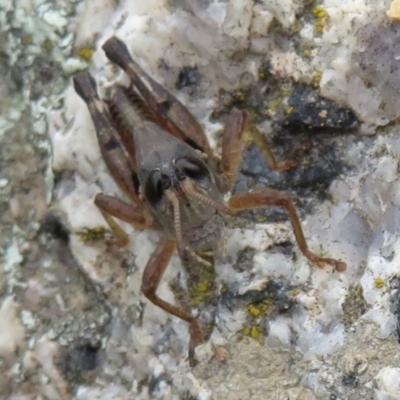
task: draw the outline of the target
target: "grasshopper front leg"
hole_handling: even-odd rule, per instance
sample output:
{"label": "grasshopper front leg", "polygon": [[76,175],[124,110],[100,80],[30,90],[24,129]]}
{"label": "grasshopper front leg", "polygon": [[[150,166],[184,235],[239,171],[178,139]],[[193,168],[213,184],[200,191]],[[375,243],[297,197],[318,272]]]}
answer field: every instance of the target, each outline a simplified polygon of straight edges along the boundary
{"label": "grasshopper front leg", "polygon": [[[285,160],[278,162],[273,155],[267,143],[260,132],[251,121],[246,113],[235,108],[230,114],[224,131],[222,153],[222,174],[220,176],[223,188],[227,191],[231,189],[236,180],[239,169],[243,147],[243,136],[246,131],[251,134],[257,144],[260,148],[266,161],[271,169],[279,171],[287,169],[296,165],[296,158],[301,155],[311,147],[311,142],[306,142],[300,143],[294,147]],[[342,272],[346,269],[346,263],[330,258],[319,257],[309,250],[301,225],[298,215],[291,199],[286,193],[272,189],[264,189],[258,191],[249,193],[247,192],[236,194],[228,201],[228,208],[234,212],[250,209],[275,206],[284,208],[288,212],[294,234],[298,245],[302,253],[311,262],[321,268],[327,264],[332,265],[337,271]]]}
{"label": "grasshopper front leg", "polygon": [[221,178],[222,182],[222,188],[226,191],[231,190],[236,180],[239,170],[241,162],[243,149],[243,137],[247,132],[251,136],[261,151],[266,162],[271,169],[275,171],[282,171],[293,167],[297,164],[296,159],[312,147],[311,142],[307,141],[298,143],[291,151],[283,161],[277,161],[271,150],[269,145],[263,135],[254,124],[246,112],[238,109],[233,109],[229,115],[226,123],[223,135],[222,152],[222,158],[221,162],[222,170]]}
{"label": "grasshopper front leg", "polygon": [[258,191],[250,193],[240,193],[233,196],[228,202],[228,207],[236,212],[242,210],[274,206],[284,208],[288,213],[296,241],[303,255],[311,262],[321,268],[322,268],[327,264],[331,265],[339,272],[345,271],[347,267],[344,262],[330,258],[319,257],[314,253],[309,250],[301,225],[298,215],[291,199],[286,193],[272,189],[263,189]]}

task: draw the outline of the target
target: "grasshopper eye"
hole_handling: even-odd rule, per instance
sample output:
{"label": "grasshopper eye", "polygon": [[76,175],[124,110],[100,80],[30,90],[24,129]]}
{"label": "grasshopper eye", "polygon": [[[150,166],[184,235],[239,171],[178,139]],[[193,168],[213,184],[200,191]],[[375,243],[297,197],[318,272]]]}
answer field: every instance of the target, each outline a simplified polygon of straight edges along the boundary
{"label": "grasshopper eye", "polygon": [[209,178],[210,174],[208,169],[206,165],[201,161],[194,158],[183,157],[176,160],[175,163],[176,169],[177,167],[176,175],[179,180],[183,180],[187,177],[191,179],[196,181],[200,181],[206,178]]}
{"label": "grasshopper eye", "polygon": [[171,182],[169,178],[161,173],[159,170],[153,170],[150,174],[145,185],[145,197],[152,207],[156,208],[160,203],[163,199],[164,194],[166,189],[167,189],[171,186]]}

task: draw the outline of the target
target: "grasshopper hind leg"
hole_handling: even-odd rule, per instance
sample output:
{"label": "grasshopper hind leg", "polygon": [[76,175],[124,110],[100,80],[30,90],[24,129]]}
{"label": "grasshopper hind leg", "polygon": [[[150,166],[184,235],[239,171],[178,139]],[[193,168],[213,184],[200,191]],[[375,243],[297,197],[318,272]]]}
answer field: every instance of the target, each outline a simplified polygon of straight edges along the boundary
{"label": "grasshopper hind leg", "polygon": [[108,224],[122,245],[127,244],[128,238],[125,233],[113,219],[116,218],[129,223],[137,228],[141,229],[153,227],[153,219],[145,209],[138,195],[138,191],[139,185],[134,163],[134,148],[131,149],[133,155],[130,155],[129,146],[129,140],[118,132],[118,128],[107,105],[98,96],[95,79],[86,71],[76,74],[73,78],[73,84],[77,93],[87,105],[94,125],[101,153],[111,175],[116,182],[135,205],[131,205],[114,197],[100,193],[96,195],[95,203],[103,215]]}

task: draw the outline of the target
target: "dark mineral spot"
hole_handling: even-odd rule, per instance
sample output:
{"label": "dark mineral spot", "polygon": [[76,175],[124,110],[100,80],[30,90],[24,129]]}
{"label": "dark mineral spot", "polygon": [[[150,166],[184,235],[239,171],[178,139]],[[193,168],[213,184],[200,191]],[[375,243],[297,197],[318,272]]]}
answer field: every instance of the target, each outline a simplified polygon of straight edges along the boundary
{"label": "dark mineral spot", "polygon": [[163,383],[172,384],[172,379],[166,374],[162,374],[158,376],[152,376],[149,382],[148,387],[149,394],[154,397],[158,397],[158,395],[161,389],[162,389]]}
{"label": "dark mineral spot", "polygon": [[70,237],[70,232],[64,224],[60,217],[54,213],[48,212],[45,218],[41,225],[40,232],[45,233],[52,235],[56,239],[58,239],[68,245]]}
{"label": "dark mineral spot", "polygon": [[197,67],[193,67],[185,66],[180,70],[176,84],[176,89],[180,90],[186,87],[192,87],[197,85],[199,81],[200,76]]}
{"label": "dark mineral spot", "polygon": [[294,245],[292,242],[288,241],[281,241],[283,242],[279,242],[275,243],[271,246],[266,249],[266,252],[271,253],[281,253],[287,255],[285,256],[290,256],[293,254],[294,250]]}
{"label": "dark mineral spot", "polygon": [[67,380],[71,382],[85,382],[90,380],[91,373],[97,368],[99,362],[99,358],[98,354],[101,347],[100,343],[96,344],[86,343],[78,342],[64,349],[62,358],[57,363]]}
{"label": "dark mineral spot", "polygon": [[300,130],[309,129],[327,130],[340,129],[344,131],[350,130],[356,127],[358,123],[356,116],[352,110],[345,108],[330,100],[319,96],[317,92],[305,85],[296,85],[288,101],[288,105],[294,110],[285,118],[281,125],[295,133]]}
{"label": "dark mineral spot", "polygon": [[345,374],[342,378],[342,384],[346,386],[348,386],[357,387],[359,384],[359,379],[355,376],[349,374]]}
{"label": "dark mineral spot", "polygon": [[229,289],[222,294],[221,299],[221,303],[231,309],[240,308],[248,304],[260,303],[270,299],[271,303],[271,310],[269,315],[285,313],[291,310],[295,305],[295,301],[290,298],[290,293],[294,288],[286,282],[278,280],[269,280],[262,290],[250,290],[245,293],[240,295],[236,293],[234,289]]}
{"label": "dark mineral spot", "polygon": [[[326,190],[334,180],[347,168],[346,164],[342,161],[340,145],[336,143],[334,139],[316,141],[314,148],[302,156],[297,165],[288,171],[275,172],[269,168],[257,146],[253,144],[244,149],[243,155],[242,168],[239,174],[238,179],[233,190],[233,194],[253,189],[257,187],[267,187],[287,192],[292,198],[300,214],[305,210],[312,213],[309,204],[319,198],[323,200],[327,197]],[[287,220],[287,213],[283,209],[275,207],[268,207],[244,212],[241,214],[246,218],[258,220],[263,217],[269,222],[275,222]],[[276,151],[277,159],[281,160],[285,157]],[[290,142],[289,137],[284,143]],[[273,146],[273,150],[280,149]]]}

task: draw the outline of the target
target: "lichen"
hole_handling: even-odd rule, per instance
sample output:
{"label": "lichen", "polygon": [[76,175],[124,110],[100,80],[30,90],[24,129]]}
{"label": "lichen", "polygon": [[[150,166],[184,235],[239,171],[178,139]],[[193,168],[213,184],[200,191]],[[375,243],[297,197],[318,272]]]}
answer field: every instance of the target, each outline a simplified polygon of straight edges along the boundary
{"label": "lichen", "polygon": [[374,279],[374,286],[378,289],[383,289],[385,286],[385,282],[382,278],[378,277],[377,277],[375,278]]}
{"label": "lichen", "polygon": [[28,34],[26,34],[22,36],[21,40],[21,44],[26,45],[26,46],[29,45],[33,44],[33,39],[32,35]]}
{"label": "lichen", "polygon": [[322,73],[318,71],[312,75],[312,78],[310,84],[314,89],[318,89],[319,87],[322,75]]}
{"label": "lichen", "polygon": [[96,227],[90,228],[81,229],[83,230],[76,232],[82,242],[93,242],[95,241],[104,240],[106,232],[105,228],[100,226]]}
{"label": "lichen", "polygon": [[87,62],[90,62],[92,59],[94,52],[94,48],[90,46],[83,46],[85,47],[81,47],[78,51],[78,57]]}
{"label": "lichen", "polygon": [[42,43],[42,49],[46,51],[47,52],[48,52],[52,51],[54,46],[53,45],[52,41],[49,39],[45,39]]}
{"label": "lichen", "polygon": [[261,343],[263,343],[265,336],[266,332],[265,330],[262,326],[258,325],[251,325],[244,327],[240,333],[244,336],[249,337]]}
{"label": "lichen", "polygon": [[343,311],[343,320],[344,324],[348,327],[352,325],[356,321],[366,312],[367,308],[367,304],[363,296],[363,291],[362,286],[358,285],[351,288],[350,289],[345,299],[345,301],[342,307]]}
{"label": "lichen", "polygon": [[315,17],[316,21],[314,25],[314,26],[316,33],[322,33],[326,25],[327,19],[327,14],[323,7],[321,6],[315,6],[312,10],[312,15]]}

